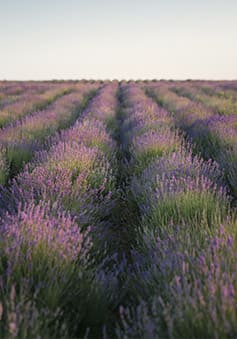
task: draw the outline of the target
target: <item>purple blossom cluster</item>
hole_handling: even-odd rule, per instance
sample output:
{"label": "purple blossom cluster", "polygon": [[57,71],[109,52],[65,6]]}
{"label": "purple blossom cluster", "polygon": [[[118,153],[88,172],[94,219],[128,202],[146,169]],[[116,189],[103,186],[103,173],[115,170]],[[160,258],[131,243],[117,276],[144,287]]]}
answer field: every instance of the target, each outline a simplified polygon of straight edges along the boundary
{"label": "purple blossom cluster", "polygon": [[[203,202],[199,201],[202,206],[201,214],[207,207],[207,203],[206,198],[210,193],[218,199],[220,199],[220,205],[223,201],[226,194],[225,190],[221,185],[221,172],[216,163],[209,162],[205,162],[197,157],[192,157],[191,153],[182,149],[177,152],[174,152],[167,156],[163,156],[154,161],[142,172],[140,176],[134,176],[131,182],[131,190],[136,200],[139,204],[141,210],[151,213],[155,210],[159,210],[165,204],[168,212],[169,201],[178,202],[183,198],[183,204],[179,207],[185,209],[185,204],[193,205],[193,209],[198,212],[197,206],[195,206],[195,196],[202,197]],[[212,212],[216,215],[216,209]],[[166,212],[162,210],[163,216]],[[179,214],[183,215],[181,209]],[[185,199],[186,195],[187,201]]]}
{"label": "purple blossom cluster", "polygon": [[201,121],[197,121],[191,126],[190,130],[189,135],[198,150],[203,153],[206,158],[210,157],[219,163],[220,167],[224,170],[226,178],[227,183],[233,196],[236,198],[237,194],[236,186],[237,180],[236,170],[237,168],[236,162],[237,156],[237,128],[236,130],[237,122],[236,115],[221,116],[219,115],[214,115],[209,118]]}
{"label": "purple blossom cluster", "polygon": [[36,257],[42,253],[42,252],[53,258],[61,264],[66,260],[75,260],[81,251],[85,234],[82,234],[75,220],[64,212],[59,212],[56,208],[56,204],[54,207],[54,213],[52,213],[49,203],[40,202],[37,206],[33,201],[26,204],[23,208],[20,204],[16,215],[11,215],[7,213],[4,219],[1,231],[2,238],[5,239],[3,249],[1,245],[2,255],[6,255],[8,259],[8,270],[12,271],[15,267],[24,266],[28,262],[30,266]]}
{"label": "purple blossom cluster", "polygon": [[[213,115],[207,119],[199,120],[195,121],[190,129],[190,137],[194,140],[192,141],[198,142],[198,139],[209,139],[210,145],[208,146],[214,148],[214,145],[211,145],[212,141],[214,144],[214,140],[216,140],[216,147],[219,139],[219,143],[225,145],[223,146],[229,147],[233,146],[236,142],[237,138],[237,116],[235,115],[222,116],[218,115]],[[217,152],[219,151],[217,146]],[[213,141],[210,139],[214,139]],[[208,142],[208,140],[205,141]]]}
{"label": "purple blossom cluster", "polygon": [[96,222],[98,214],[105,215],[110,203],[112,192],[114,185],[113,170],[106,156],[96,147],[87,147],[82,144],[63,141],[52,146],[49,152],[40,152],[34,163],[33,169],[28,166],[16,179],[11,189],[14,194],[14,198],[25,203],[33,199],[37,201],[43,200],[50,201],[52,205],[56,202],[58,203],[58,208],[68,211],[77,218],[78,222],[81,226]]}
{"label": "purple blossom cluster", "polygon": [[187,232],[187,225],[164,229],[159,237],[148,235],[144,237],[143,251],[138,253],[134,252],[133,256],[136,261],[136,271],[134,275],[134,282],[140,297],[140,301],[137,307],[121,307],[121,322],[117,329],[117,338],[128,338],[132,337],[145,338],[172,337],[199,338],[205,337],[228,338],[236,335],[237,331],[236,324],[236,296],[237,292],[236,259],[236,238],[229,224],[225,224],[216,229],[213,236],[206,232],[199,235],[191,229]]}

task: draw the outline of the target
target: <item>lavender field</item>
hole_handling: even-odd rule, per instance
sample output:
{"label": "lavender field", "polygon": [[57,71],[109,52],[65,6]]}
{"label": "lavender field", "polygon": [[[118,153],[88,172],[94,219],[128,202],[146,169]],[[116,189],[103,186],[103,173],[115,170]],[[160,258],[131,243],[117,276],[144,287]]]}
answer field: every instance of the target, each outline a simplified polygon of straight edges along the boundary
{"label": "lavender field", "polygon": [[85,338],[152,339],[160,338],[189,339],[218,339],[237,338],[237,81],[116,81],[83,80],[79,81],[54,81],[36,82],[0,81],[0,338],[53,339]]}

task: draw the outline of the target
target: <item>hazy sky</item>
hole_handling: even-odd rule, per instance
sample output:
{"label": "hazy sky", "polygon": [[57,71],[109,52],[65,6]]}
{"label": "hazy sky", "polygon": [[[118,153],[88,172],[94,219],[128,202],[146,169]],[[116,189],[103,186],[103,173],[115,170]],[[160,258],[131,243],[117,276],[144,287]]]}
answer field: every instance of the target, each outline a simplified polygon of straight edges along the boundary
{"label": "hazy sky", "polygon": [[194,78],[217,79],[237,79],[237,0],[109,0],[0,0],[0,79],[48,79],[57,78],[61,79],[100,78],[137,79],[168,78],[179,79]]}

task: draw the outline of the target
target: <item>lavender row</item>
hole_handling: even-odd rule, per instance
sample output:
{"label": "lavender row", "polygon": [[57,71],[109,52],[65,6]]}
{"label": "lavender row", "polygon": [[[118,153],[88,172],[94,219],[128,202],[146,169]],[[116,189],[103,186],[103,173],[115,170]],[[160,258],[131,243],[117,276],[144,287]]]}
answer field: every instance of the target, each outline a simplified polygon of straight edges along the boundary
{"label": "lavender row", "polygon": [[51,88],[55,87],[59,84],[53,82],[49,82],[29,81],[0,81],[0,93],[3,93],[7,95],[20,95],[27,91],[34,92],[42,92],[42,93],[46,91]]}
{"label": "lavender row", "polygon": [[172,115],[174,119],[175,125],[179,128],[186,130],[197,120],[203,120],[210,117],[214,114],[213,110],[209,109],[200,103],[196,103],[184,96],[180,96],[174,92],[170,88],[170,84],[161,82],[159,83],[154,83],[146,85],[145,87],[147,94],[153,97],[159,104],[167,109]]}
{"label": "lavender row", "polygon": [[[90,104],[83,114],[84,119],[80,119],[70,128],[64,131],[52,138],[52,144],[49,151],[39,151],[33,162],[27,165],[22,173],[17,176],[10,189],[10,194],[13,205],[23,208],[32,204],[32,200],[36,202],[43,201],[49,202],[53,209],[57,206],[57,209],[68,212],[75,217],[79,224],[86,225],[93,221],[91,215],[104,212],[98,210],[103,206],[98,206],[100,197],[102,199],[101,204],[106,206],[107,200],[103,195],[105,193],[110,199],[111,193],[109,186],[113,187],[113,175],[109,178],[113,170],[109,163],[109,159],[113,158],[115,144],[106,130],[105,124],[100,120],[96,119],[96,110],[101,108],[100,101],[108,95],[114,96],[116,89],[116,85],[103,88]],[[115,111],[117,103],[115,96],[114,99],[107,107],[103,106],[105,116]],[[94,203],[94,207],[89,205],[90,201]]]}
{"label": "lavender row", "polygon": [[190,85],[190,83],[182,83],[171,87],[172,90],[179,95],[186,97],[196,102],[200,102],[213,111],[214,113],[223,115],[236,114],[237,112],[237,102],[236,100],[237,98],[235,90],[229,96],[227,91],[215,91],[212,86],[205,86],[201,84],[195,85]]}
{"label": "lavender row", "polygon": [[215,96],[219,98],[222,98],[229,99],[234,102],[237,100],[236,82],[234,81],[197,81],[199,82],[194,82],[195,87],[199,87],[199,88],[203,94],[204,93],[211,96]]}
{"label": "lavender row", "polygon": [[214,114],[205,107],[195,103],[190,103],[191,101],[172,92],[166,87],[153,85],[150,93],[160,102],[170,110],[174,112],[174,117],[177,127],[185,131],[188,137],[192,143],[196,152],[200,152],[205,159],[211,158],[216,161],[225,173],[226,183],[227,183],[231,193],[236,200],[237,194],[236,158],[237,152],[237,129],[236,131],[237,117],[235,114],[231,115],[221,116],[218,114]]}
{"label": "lavender row", "polygon": [[137,169],[139,172],[139,165],[143,169],[155,158],[162,155],[163,153],[167,153],[175,150],[180,146],[179,136],[171,131],[174,127],[172,119],[169,113],[164,109],[158,106],[152,99],[147,97],[139,86],[133,83],[129,84],[125,84],[123,91],[126,115],[127,117],[124,121],[122,128],[126,140],[127,146],[130,150],[131,156],[130,166]]}
{"label": "lavender row", "polygon": [[21,83],[20,85],[18,84],[13,83],[9,84],[1,82],[0,83],[0,107],[1,109],[5,106],[14,102],[18,100],[26,93],[29,92],[33,94],[38,93],[42,93],[49,89],[52,85],[42,86],[44,84],[33,84],[26,82]]}
{"label": "lavender row", "polygon": [[23,117],[35,111],[40,110],[44,108],[51,103],[56,99],[61,96],[72,91],[74,87],[67,85],[60,85],[54,86],[49,87],[43,94],[41,88],[35,92],[31,90],[25,91],[19,96],[15,100],[11,100],[8,104],[3,105],[0,111],[0,127],[3,127],[9,123],[14,122]]}
{"label": "lavender row", "polygon": [[[237,332],[235,299],[237,294],[236,278],[237,274],[235,255],[236,251],[236,222],[230,214],[228,197],[222,183],[221,172],[216,163],[204,161],[198,157],[193,157],[173,128],[168,112],[164,123],[164,110],[157,107],[147,98],[138,86],[131,84],[125,89],[129,115],[128,137],[132,145],[133,158],[132,166],[140,165],[141,152],[149,154],[149,146],[158,149],[140,171],[135,172],[131,181],[131,192],[139,207],[142,223],[137,236],[137,246],[133,246],[130,259],[133,263],[129,278],[130,293],[134,298],[130,306],[120,308],[120,320],[116,332],[118,338],[140,338],[177,337],[194,338],[209,337],[224,338],[235,336]],[[151,141],[143,142],[147,130],[153,131]],[[166,143],[162,137],[164,132],[167,136]],[[155,124],[151,124],[150,117],[154,117]],[[139,120],[142,122],[139,129]]]}
{"label": "lavender row", "polygon": [[6,183],[9,178],[11,178],[19,172],[25,162],[29,161],[37,150],[43,147],[43,144],[46,137],[51,135],[57,131],[68,126],[75,121],[86,96],[88,96],[93,87],[85,86],[86,87],[81,86],[78,90],[70,94],[65,95],[58,99],[44,110],[37,112],[22,119],[2,129],[0,137],[0,156],[1,160],[0,171],[0,181],[2,184]]}
{"label": "lavender row", "polygon": [[[5,270],[1,265],[1,275],[3,280],[7,282],[5,295],[0,296],[4,322],[0,323],[2,334],[20,336],[23,332],[28,337],[38,335],[51,338],[84,336],[88,326],[95,327],[100,317],[105,317],[102,311],[96,313],[94,309],[103,310],[103,300],[105,291],[102,291],[97,277],[95,263],[97,259],[89,253],[96,255],[99,245],[100,233],[106,225],[106,215],[113,206],[115,183],[114,169],[112,167],[114,149],[115,145],[106,128],[106,119],[114,114],[117,108],[117,102],[116,98],[117,84],[112,83],[103,87],[91,102],[83,115],[84,119],[79,119],[72,127],[55,137],[53,143],[48,152],[39,152],[34,162],[26,166],[24,170],[14,181],[9,193],[9,199],[15,208],[15,212],[5,214],[1,221],[1,258],[4,258]],[[30,319],[31,326],[26,326],[25,319]],[[41,324],[48,324],[47,316],[51,323],[50,327]],[[97,111],[102,111],[98,120]],[[25,298],[30,299],[29,303],[24,302]],[[98,318],[93,320],[93,314]],[[106,97],[107,103],[103,104]],[[17,310],[22,310],[20,315]],[[11,319],[13,312],[15,316]]]}
{"label": "lavender row", "polygon": [[26,94],[30,94],[33,95],[37,94],[39,95],[56,88],[59,88],[59,85],[55,84],[51,82],[47,83],[48,82],[32,82],[10,83],[6,82],[8,83],[1,83],[0,86],[0,108],[2,109],[6,106],[12,103],[25,98],[27,97]]}
{"label": "lavender row", "polygon": [[[188,213],[195,213],[187,220],[192,222],[192,218],[198,224],[203,217],[207,223],[211,223],[217,210],[221,210],[221,204],[225,205],[222,201],[228,198],[225,195],[225,191],[222,186],[222,173],[217,164],[211,161],[206,162],[198,156],[193,157],[190,151],[190,147],[176,131],[173,126],[172,119],[167,111],[159,107],[153,102],[151,98],[146,97],[142,89],[135,85],[127,85],[127,102],[129,113],[129,117],[125,124],[131,126],[128,130],[128,138],[132,155],[131,164],[134,175],[131,184],[133,194],[141,208],[148,212],[152,206],[159,207],[162,221],[156,220],[157,224],[161,227],[163,218],[169,222],[172,218],[179,223],[183,221],[183,215],[176,216],[176,214],[182,213],[182,204],[194,204],[193,208],[189,205],[190,211],[185,209],[183,210]],[[174,205],[169,206],[171,215],[169,220],[168,206],[163,206],[171,196],[174,201]],[[210,192],[210,211],[208,205],[208,198],[207,193]],[[178,198],[180,201],[181,206],[175,206]],[[196,202],[195,195],[199,196],[200,195]],[[205,219],[204,210],[207,214]],[[183,197],[187,194],[187,198]]]}

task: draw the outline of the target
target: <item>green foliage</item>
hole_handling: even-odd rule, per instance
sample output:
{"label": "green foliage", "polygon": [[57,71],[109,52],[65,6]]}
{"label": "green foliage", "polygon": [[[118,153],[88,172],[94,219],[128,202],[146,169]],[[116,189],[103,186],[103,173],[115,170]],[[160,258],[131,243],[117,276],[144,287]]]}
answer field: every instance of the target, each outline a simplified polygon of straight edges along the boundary
{"label": "green foliage", "polygon": [[171,223],[179,225],[184,223],[189,225],[190,227],[198,230],[199,226],[204,224],[211,228],[220,224],[227,217],[229,210],[227,203],[219,197],[212,193],[202,192],[194,192],[190,191],[190,192],[181,193],[174,196],[165,198],[158,202],[158,207],[154,206],[152,210],[144,220],[144,223],[154,228],[160,228],[165,227]]}

